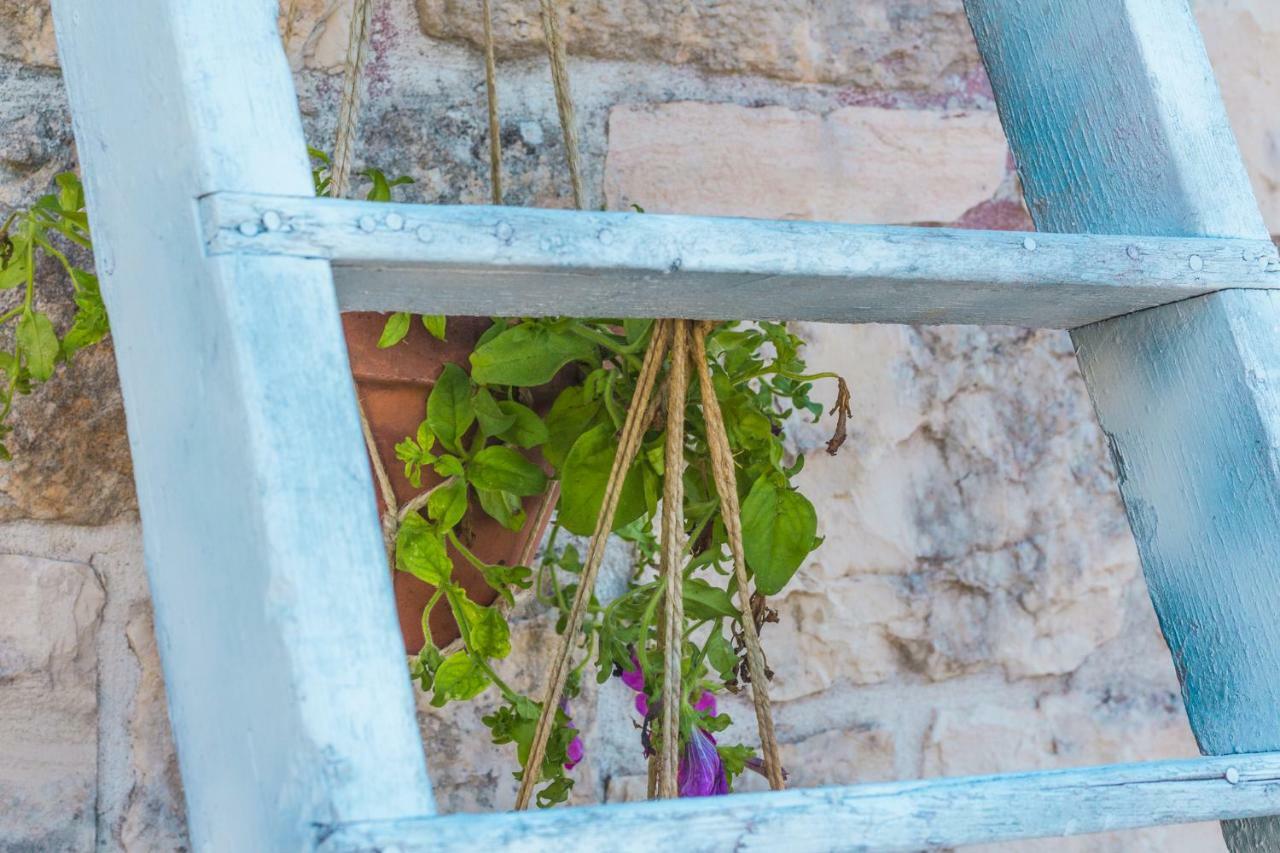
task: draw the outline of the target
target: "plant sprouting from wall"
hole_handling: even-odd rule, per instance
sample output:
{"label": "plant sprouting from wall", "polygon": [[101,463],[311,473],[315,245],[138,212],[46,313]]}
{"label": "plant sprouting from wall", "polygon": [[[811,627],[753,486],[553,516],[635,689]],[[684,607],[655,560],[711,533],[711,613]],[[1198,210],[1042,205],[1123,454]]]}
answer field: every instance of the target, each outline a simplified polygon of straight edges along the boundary
{"label": "plant sprouting from wall", "polygon": [[[69,361],[78,351],[102,339],[108,333],[108,322],[96,274],[71,263],[69,248],[74,246],[87,251],[92,248],[83,190],[79,178],[69,171],[54,178],[57,191],[43,196],[29,208],[12,212],[0,225],[0,290],[19,290],[17,304],[0,314],[0,326],[11,326],[14,332],[8,349],[0,349],[0,458],[10,460],[10,451],[3,441],[14,429],[7,421],[17,395],[29,393],[39,384],[51,379],[58,363]],[[40,309],[37,299],[37,271],[41,258],[53,258],[72,285],[75,310],[71,323],[60,335],[50,317]]]}

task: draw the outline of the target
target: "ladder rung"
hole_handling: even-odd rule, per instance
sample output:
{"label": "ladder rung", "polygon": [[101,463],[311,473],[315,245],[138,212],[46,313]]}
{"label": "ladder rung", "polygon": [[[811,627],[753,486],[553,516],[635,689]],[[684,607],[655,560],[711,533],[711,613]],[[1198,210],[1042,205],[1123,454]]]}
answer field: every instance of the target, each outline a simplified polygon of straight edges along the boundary
{"label": "ladder rung", "polygon": [[806,320],[844,322],[1003,324],[1050,328],[1071,328],[1226,288],[1272,288],[1280,284],[1280,261],[1271,242],[1257,240],[1076,235],[981,231],[625,213],[602,213],[508,207],[415,205],[217,192],[200,199],[209,254],[248,253],[332,260],[342,309],[500,316],[572,315],[577,316]]}
{"label": "ladder rung", "polygon": [[325,853],[397,849],[402,851],[519,850],[523,853],[564,853],[575,850],[784,850],[790,853],[833,850],[913,851],[985,842],[1084,834],[1208,820],[1258,817],[1280,813],[1280,752],[1028,773],[810,789],[780,792],[485,815],[472,814],[347,824],[325,831],[319,849]]}

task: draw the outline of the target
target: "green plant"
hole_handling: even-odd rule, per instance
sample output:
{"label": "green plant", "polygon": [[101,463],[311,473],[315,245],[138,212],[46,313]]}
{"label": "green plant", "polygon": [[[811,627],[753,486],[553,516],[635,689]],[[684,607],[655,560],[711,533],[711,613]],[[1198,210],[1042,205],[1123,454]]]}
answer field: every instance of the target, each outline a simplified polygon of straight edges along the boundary
{"label": "green plant", "polygon": [[[536,799],[542,807],[567,800],[574,783],[568,772],[582,755],[570,708],[590,665],[598,682],[619,674],[638,692],[637,707],[645,714],[640,741],[648,752],[662,663],[654,651],[662,586],[657,576],[658,546],[654,532],[662,489],[664,420],[653,418],[624,486],[613,532],[634,546],[636,561],[625,593],[608,604],[593,600],[577,643],[578,656],[543,764],[531,771],[526,765],[541,705],[504,682],[492,664],[511,652],[510,626],[499,609],[481,606],[454,579],[449,544],[508,602],[527,589],[558,614],[557,630],[562,632],[582,567],[575,545],[560,541],[565,533],[586,536],[592,533],[653,322],[620,318],[495,318],[470,355],[468,368],[448,364],[430,393],[419,429],[395,448],[409,481],[420,488],[427,468],[442,480],[414,502],[422,508],[406,516],[396,536],[395,565],[437,589],[421,615],[426,644],[411,662],[412,675],[437,706],[473,698],[493,687],[502,695],[500,708],[484,719],[496,744],[515,743],[521,774],[536,771],[544,784]],[[741,620],[777,621],[764,598],[782,591],[807,556],[819,545],[814,507],[794,486],[804,458],[788,461],[783,440],[784,423],[799,411],[818,418],[823,407],[810,398],[813,381],[823,378],[839,380],[839,424],[830,453],[842,443],[849,399],[843,381],[831,373],[809,373],[800,353],[803,342],[779,322],[719,324],[708,336],[710,367],[732,446],[742,507],[746,558],[756,589],[751,617],[740,612],[696,387],[686,398],[685,515],[689,546],[685,556],[681,744],[705,747],[703,794],[728,789],[733,777],[750,765],[753,751],[741,745],[706,746],[730,719],[715,713],[715,693],[739,690],[747,674]],[[521,500],[545,493],[552,479],[560,481],[560,499],[539,567],[488,565],[467,546],[467,518],[480,511],[516,531],[526,523]],[[462,646],[448,655],[431,640],[428,617],[436,606],[448,606],[460,629]],[[568,372],[572,378],[544,419],[528,406],[528,391]],[[392,347],[406,335],[412,317],[403,313],[390,316],[378,345]],[[370,171],[371,197],[385,200],[398,182]],[[422,318],[436,337],[445,335],[444,318]],[[526,455],[532,450],[552,468],[552,477]],[[325,161],[321,160],[316,185],[323,189]]]}
{"label": "green plant", "polygon": [[[500,609],[479,605],[453,578],[452,545],[508,603],[526,589],[558,613],[561,632],[582,566],[575,545],[559,541],[564,534],[591,534],[653,322],[620,318],[497,318],[471,353],[468,367],[448,365],[432,389],[420,428],[395,448],[409,480],[420,488],[425,468],[443,479],[419,497],[395,534],[395,565],[437,589],[421,616],[427,642],[410,663],[411,674],[436,705],[471,699],[493,687],[503,701],[485,720],[497,744],[515,743],[522,776],[541,706],[503,681],[492,664],[511,654],[510,627]],[[715,712],[714,694],[738,690],[746,677],[741,621],[776,621],[764,598],[779,593],[819,542],[814,507],[793,485],[805,458],[788,463],[782,439],[785,422],[800,411],[817,418],[823,407],[809,397],[814,380],[838,380],[837,431],[827,449],[833,454],[844,440],[849,393],[836,374],[809,372],[800,353],[803,342],[780,323],[722,323],[707,336],[713,383],[725,417],[742,505],[746,558],[756,591],[750,616],[739,612],[696,388],[686,396],[685,515],[689,545],[685,558],[681,738],[695,780],[694,758],[702,755],[701,793],[719,793],[752,763],[752,751],[743,745],[715,745],[711,735],[728,727],[729,717]],[[92,250],[81,183],[70,173],[56,177],[57,191],[10,215],[0,228],[0,289],[24,288],[20,302],[0,315],[0,325],[15,323],[12,350],[0,351],[0,437],[6,436],[14,397],[51,378],[56,365],[107,334],[107,319],[95,274],[74,266],[58,242]],[[582,755],[570,707],[591,664],[600,683],[617,674],[638,693],[642,745],[647,753],[662,662],[653,652],[661,593],[655,523],[664,471],[662,419],[654,418],[624,485],[614,533],[633,544],[636,561],[625,593],[605,605],[593,599],[577,643],[579,653],[542,767],[539,805],[566,801],[574,784],[569,772]],[[468,514],[482,511],[514,531],[526,523],[521,499],[542,494],[557,479],[562,497],[538,568],[486,564],[467,545]],[[76,312],[62,336],[36,304],[36,268],[41,255],[55,259],[72,283]],[[463,637],[461,648],[448,654],[431,642],[427,616],[442,603],[450,609]],[[568,371],[573,376],[544,419],[529,407],[527,392]],[[394,187],[411,181],[370,169],[368,199],[390,201]],[[405,336],[413,317],[404,312],[390,315],[378,345],[391,348]],[[316,192],[326,193],[328,159],[314,149]],[[422,316],[421,323],[438,339],[447,334],[444,316]],[[527,456],[531,451],[551,466],[552,477]]]}
{"label": "green plant", "polygon": [[[5,379],[0,385],[0,440],[8,436],[13,428],[8,422],[16,395],[30,393],[37,384],[50,380],[58,363],[70,360],[76,352],[102,339],[108,333],[108,321],[95,273],[75,266],[69,258],[68,246],[92,250],[83,190],[77,175],[63,172],[55,178],[56,192],[43,196],[31,208],[14,211],[0,225],[0,291],[23,287],[19,303],[0,314],[0,327],[13,323],[14,331],[10,349],[0,349],[0,367]],[[71,323],[60,336],[51,318],[37,307],[37,269],[41,257],[54,258],[72,285],[75,310]],[[7,446],[0,441],[0,459],[11,459]]]}

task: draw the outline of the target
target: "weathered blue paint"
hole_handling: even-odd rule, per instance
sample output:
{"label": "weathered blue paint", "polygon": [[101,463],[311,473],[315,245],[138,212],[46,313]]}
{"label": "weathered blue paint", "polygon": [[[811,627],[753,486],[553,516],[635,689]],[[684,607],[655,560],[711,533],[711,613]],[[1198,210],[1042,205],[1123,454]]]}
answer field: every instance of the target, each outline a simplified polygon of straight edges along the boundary
{"label": "weathered blue paint", "polygon": [[692,318],[800,319],[838,322],[993,323],[1066,329],[1228,287],[1276,287],[1280,280],[1280,261],[1271,241],[1042,234],[499,207],[408,205],[218,192],[200,201],[210,254],[258,254],[321,258],[334,261],[340,304],[349,309],[487,315],[669,316],[673,310]]}
{"label": "weathered blue paint", "polygon": [[1087,834],[1227,816],[1244,817],[1280,811],[1280,753],[1003,775],[859,785],[481,816],[457,815],[426,819],[334,826],[320,846],[323,853],[476,851],[517,850],[523,853],[678,850],[682,853],[720,853],[724,851],[785,851],[789,853],[829,853],[833,851],[921,851],[994,841]]}
{"label": "weathered blue paint", "polygon": [[[1280,596],[1280,301],[1272,293],[1236,291],[1205,296],[1080,329],[1074,334],[1079,360],[1108,440],[1153,601],[1182,682],[1187,712],[1203,752],[1221,754],[1280,748],[1280,628],[1275,615]],[[1261,239],[1267,236],[1226,118],[1192,14],[1182,0],[965,0],[989,72],[1032,215],[1041,230]],[[1280,821],[1265,819],[1223,824],[1232,850],[1280,850]]]}
{"label": "weathered blue paint", "polygon": [[156,624],[193,845],[200,850],[292,850],[312,846],[316,823],[429,813],[432,807],[346,357],[328,263],[287,258],[205,257],[196,214],[196,198],[217,188],[307,194],[311,179],[291,77],[280,46],[273,4],[257,0],[57,0],[53,8],[94,233],[97,265],[109,309],[125,401]]}

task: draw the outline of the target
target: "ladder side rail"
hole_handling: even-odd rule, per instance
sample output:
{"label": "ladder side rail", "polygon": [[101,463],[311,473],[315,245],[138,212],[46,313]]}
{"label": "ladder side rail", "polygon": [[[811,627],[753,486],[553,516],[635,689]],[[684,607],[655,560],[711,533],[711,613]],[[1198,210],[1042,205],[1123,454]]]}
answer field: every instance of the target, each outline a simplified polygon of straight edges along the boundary
{"label": "ladder side rail", "polygon": [[[1188,716],[1203,753],[1224,754],[1280,749],[1280,622],[1274,616],[1280,583],[1280,297],[1266,291],[1226,291],[1080,328],[1073,333],[1078,359],[1108,441],[1152,600],[1179,675]],[[1185,0],[965,0],[967,12],[991,80],[1031,213],[1040,230],[1264,239],[1268,236],[1231,131],[1196,23]],[[1222,824],[1231,851],[1280,849],[1280,819],[1261,818]]]}
{"label": "ladder side rail", "polygon": [[318,260],[205,256],[196,199],[219,188],[307,195],[312,187],[293,83],[277,35],[273,5],[256,0],[55,0],[54,17],[94,232],[96,263],[109,309],[127,415],[157,634],[187,805],[190,836],[195,849],[264,850],[310,848],[318,825],[338,820],[401,817],[433,810],[394,608],[328,263]]}

